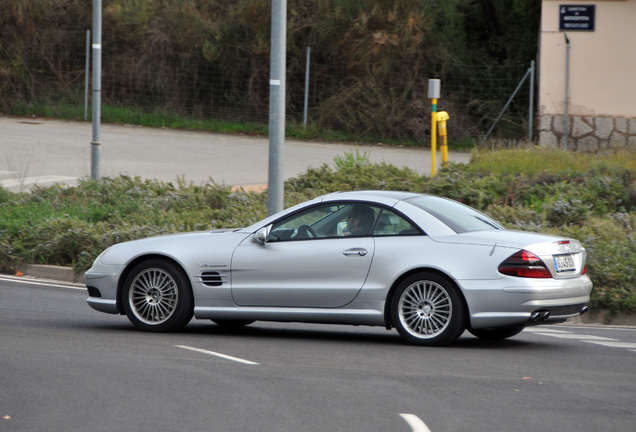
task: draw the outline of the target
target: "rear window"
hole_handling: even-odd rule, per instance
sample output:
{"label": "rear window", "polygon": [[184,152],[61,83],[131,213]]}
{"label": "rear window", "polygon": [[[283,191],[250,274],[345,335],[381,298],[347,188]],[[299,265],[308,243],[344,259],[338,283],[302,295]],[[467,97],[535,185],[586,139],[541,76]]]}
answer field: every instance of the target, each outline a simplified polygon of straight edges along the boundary
{"label": "rear window", "polygon": [[447,225],[457,233],[477,231],[483,230],[504,229],[502,225],[485,215],[469,207],[454,201],[448,199],[431,196],[422,196],[407,200],[410,203],[424,210],[434,216]]}

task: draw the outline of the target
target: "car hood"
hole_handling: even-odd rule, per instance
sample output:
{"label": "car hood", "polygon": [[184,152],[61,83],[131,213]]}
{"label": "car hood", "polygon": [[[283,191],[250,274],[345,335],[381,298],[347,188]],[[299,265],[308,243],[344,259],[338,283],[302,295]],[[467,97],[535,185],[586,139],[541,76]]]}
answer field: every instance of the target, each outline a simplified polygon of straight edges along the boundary
{"label": "car hood", "polygon": [[230,256],[234,248],[249,235],[233,229],[234,230],[221,230],[192,232],[151,237],[120,243],[112,246],[99,256],[98,260],[103,264],[110,265],[123,265],[141,255],[157,254],[170,257],[180,262],[191,259],[196,259],[196,251],[209,251],[213,255]]}

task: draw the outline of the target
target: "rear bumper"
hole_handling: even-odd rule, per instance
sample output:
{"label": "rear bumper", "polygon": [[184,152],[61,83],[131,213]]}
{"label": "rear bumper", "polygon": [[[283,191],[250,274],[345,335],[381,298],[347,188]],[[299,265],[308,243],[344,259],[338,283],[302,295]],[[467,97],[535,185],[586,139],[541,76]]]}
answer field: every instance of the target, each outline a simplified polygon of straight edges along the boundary
{"label": "rear bumper", "polygon": [[[592,283],[586,274],[578,277],[566,279],[532,279],[507,276],[497,280],[464,280],[458,281],[467,301],[470,317],[470,327],[475,328],[510,326],[524,324],[546,324],[560,322],[580,314],[583,307],[589,302]],[[549,312],[549,318],[536,322],[531,319],[533,313],[538,311]]]}

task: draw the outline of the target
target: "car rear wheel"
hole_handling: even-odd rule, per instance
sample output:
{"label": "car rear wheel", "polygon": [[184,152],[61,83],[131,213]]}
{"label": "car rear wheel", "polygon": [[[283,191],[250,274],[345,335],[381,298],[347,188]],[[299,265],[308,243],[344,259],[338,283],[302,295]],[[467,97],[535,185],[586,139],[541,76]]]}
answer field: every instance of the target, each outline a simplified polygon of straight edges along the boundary
{"label": "car rear wheel", "polygon": [[123,304],[125,312],[130,321],[140,330],[158,332],[169,332],[181,330],[192,318],[194,306],[193,296],[190,284],[185,274],[180,268],[168,261],[160,259],[152,259],[140,263],[133,268],[124,283]]}
{"label": "car rear wheel", "polygon": [[475,336],[481,339],[486,340],[501,340],[512,337],[520,333],[526,327],[522,325],[522,326],[499,328],[487,328],[475,329],[469,328],[468,331]]}
{"label": "car rear wheel", "polygon": [[398,287],[393,296],[391,309],[393,323],[402,337],[412,344],[431,346],[448,344],[456,340],[465,331],[465,319],[466,311],[462,295],[454,283],[445,277],[434,273],[424,272],[407,277]]}

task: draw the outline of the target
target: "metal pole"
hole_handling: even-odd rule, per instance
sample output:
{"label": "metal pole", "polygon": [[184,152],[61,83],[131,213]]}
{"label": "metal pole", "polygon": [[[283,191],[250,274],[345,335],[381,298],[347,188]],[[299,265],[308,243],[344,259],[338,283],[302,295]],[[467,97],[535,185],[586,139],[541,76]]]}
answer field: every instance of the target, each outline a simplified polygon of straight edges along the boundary
{"label": "metal pole", "polygon": [[91,144],[91,180],[98,180],[100,177],[100,148],[101,144],[100,139],[101,103],[101,62],[102,52],[101,48],[102,40],[101,30],[102,26],[102,0],[93,0],[93,45],[92,43],[93,59],[92,114],[93,134]]}
{"label": "metal pole", "polygon": [[310,47],[307,47],[306,73],[305,91],[304,106],[304,111],[303,124],[305,129],[307,124],[308,104],[309,79],[310,77]]}
{"label": "metal pole", "polygon": [[566,44],[566,59],[565,82],[565,90],[564,113],[564,131],[563,148],[566,149],[568,148],[569,122],[569,116],[568,112],[569,108],[569,79],[570,57],[570,42],[565,33],[564,33]]}
{"label": "metal pole", "polygon": [[435,176],[436,164],[436,149],[437,127],[437,101],[441,95],[441,81],[438,79],[428,79],[428,98],[431,99],[432,104],[431,115],[431,161],[432,165],[431,172],[431,176]]}
{"label": "metal pole", "polygon": [[284,206],[284,185],[283,162],[285,131],[286,58],[286,18],[287,0],[272,0],[272,9],[271,46],[270,73],[270,106],[269,129],[269,164],[268,187],[268,197],[267,214],[271,215],[283,210]]}
{"label": "metal pole", "polygon": [[530,75],[530,87],[529,118],[528,122],[529,126],[528,134],[529,138],[529,142],[532,142],[533,136],[533,116],[534,94],[535,61],[533,60],[530,67],[531,74]]}
{"label": "metal pole", "polygon": [[437,124],[437,98],[433,98],[432,101],[431,124],[431,159],[432,165],[431,172],[431,176],[434,176],[436,173],[436,154]]}
{"label": "metal pole", "polygon": [[85,82],[84,119],[86,122],[88,113],[88,98],[90,74],[89,70],[90,64],[90,30],[87,30],[86,35],[86,49],[85,72]]}

